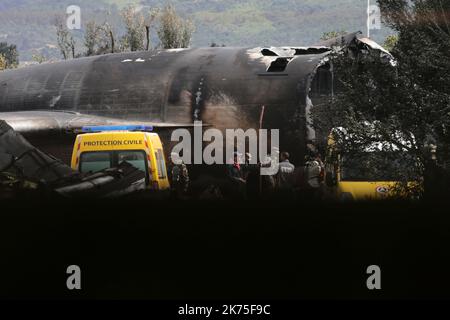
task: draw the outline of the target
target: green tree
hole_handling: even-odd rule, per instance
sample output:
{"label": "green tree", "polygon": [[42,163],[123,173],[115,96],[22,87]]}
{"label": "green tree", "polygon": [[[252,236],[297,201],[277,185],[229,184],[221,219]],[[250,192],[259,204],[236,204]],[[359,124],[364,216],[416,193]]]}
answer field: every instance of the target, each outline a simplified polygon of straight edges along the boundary
{"label": "green tree", "polygon": [[5,70],[6,68],[6,61],[5,57],[1,54],[0,55],[0,71]]}
{"label": "green tree", "polygon": [[54,25],[56,29],[57,40],[58,46],[62,55],[65,60],[69,59],[70,57],[74,58],[76,57],[75,48],[75,41],[70,31],[64,22],[65,20],[60,16],[56,16],[54,21]]}
{"label": "green tree", "polygon": [[[409,157],[418,160],[419,166],[406,168],[416,171],[410,174],[403,171],[403,180],[406,181],[417,175],[425,178],[425,194],[435,194],[448,189],[450,162],[450,89],[450,55],[450,3],[437,0],[417,0],[410,2],[402,0],[378,0],[385,22],[398,33],[398,40],[392,51],[395,61],[394,65],[380,58],[380,52],[375,51],[354,56],[336,52],[332,57],[335,77],[336,93],[333,98],[313,112],[314,125],[325,133],[333,127],[345,127],[352,138],[341,142],[344,149],[361,149],[377,140],[392,142],[382,148],[390,149],[394,145],[403,150],[407,150]],[[435,155],[432,150],[438,150]]]}
{"label": "green tree", "polygon": [[19,56],[16,45],[13,44],[9,45],[5,42],[1,42],[0,45],[0,55],[2,55],[4,59],[4,69],[8,69],[15,68],[19,65]]}
{"label": "green tree", "polygon": [[126,32],[121,41],[123,49],[126,50],[128,49],[132,51],[144,50],[144,41],[146,37],[146,32],[145,16],[141,11],[137,10],[136,6],[132,5],[129,5],[123,9],[122,8],[121,14],[124,24],[125,24]]}
{"label": "green tree", "polygon": [[157,32],[162,46],[164,49],[181,48],[188,48],[191,42],[193,33],[195,29],[193,24],[190,19],[184,19],[178,15],[175,9],[172,5],[167,5],[162,11],[160,17],[160,24],[159,28]]}
{"label": "green tree", "polygon": [[48,60],[47,57],[46,57],[42,54],[38,52],[32,55],[32,60],[38,63],[39,64],[41,64],[47,61]]}
{"label": "green tree", "polygon": [[396,35],[390,35],[385,39],[385,43],[384,41],[383,46],[386,50],[391,51],[393,50],[398,41],[398,36]]}
{"label": "green tree", "polygon": [[84,44],[87,50],[85,56],[89,56],[93,55],[97,53],[97,46],[100,40],[99,38],[100,32],[100,28],[96,23],[95,21],[89,21],[86,26],[84,33]]}
{"label": "green tree", "polygon": [[101,54],[108,53],[115,53],[117,49],[116,50],[115,42],[116,44],[114,27],[107,21],[106,21],[101,25],[99,27],[99,48],[97,52],[97,53]]}
{"label": "green tree", "polygon": [[348,33],[345,31],[330,31],[328,32],[324,32],[320,39],[321,40],[325,41],[328,40],[342,36]]}

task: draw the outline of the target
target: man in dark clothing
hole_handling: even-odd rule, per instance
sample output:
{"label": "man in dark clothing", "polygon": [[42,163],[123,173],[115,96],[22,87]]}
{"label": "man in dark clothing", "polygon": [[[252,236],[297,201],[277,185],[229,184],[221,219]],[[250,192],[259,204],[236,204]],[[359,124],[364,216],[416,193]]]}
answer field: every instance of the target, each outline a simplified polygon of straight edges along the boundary
{"label": "man in dark clothing", "polygon": [[250,153],[246,153],[245,158],[245,163],[241,166],[243,174],[243,177],[246,183],[246,192],[248,199],[254,200],[258,198],[259,194],[260,168],[258,164],[251,164],[252,159],[252,155]]}
{"label": "man in dark clothing", "polygon": [[424,177],[424,199],[430,201],[440,201],[447,200],[448,194],[450,194],[450,174],[448,170],[442,165],[438,164],[437,157],[437,147],[434,145],[430,145],[430,152],[431,156],[425,164]]}
{"label": "man in dark clothing", "polygon": [[245,180],[243,178],[243,174],[241,166],[239,162],[239,158],[237,153],[235,153],[233,159],[233,164],[229,164],[227,165],[227,169],[228,177],[232,179],[237,181],[244,182],[245,184]]}
{"label": "man in dark clothing", "polygon": [[[263,199],[269,199],[273,197],[276,186],[276,175],[262,175],[261,178],[261,195]],[[261,164],[261,168],[271,168],[273,159],[269,154],[262,162]]]}
{"label": "man in dark clothing", "polygon": [[258,166],[257,165],[253,165],[251,164],[252,156],[250,153],[246,153],[245,156],[245,160],[244,164],[241,165],[241,170],[243,179],[247,181],[247,178],[250,172],[254,166]]}
{"label": "man in dark clothing", "polygon": [[189,185],[189,174],[188,170],[186,166],[180,158],[175,154],[171,154],[171,161],[173,164],[171,171],[171,186],[177,198],[181,199],[185,197],[188,191]]}
{"label": "man in dark clothing", "polygon": [[238,153],[234,153],[233,159],[233,163],[227,165],[227,175],[234,187],[237,192],[236,196],[243,196],[245,199],[245,181],[244,179],[242,170],[241,165],[239,162],[239,157]]}

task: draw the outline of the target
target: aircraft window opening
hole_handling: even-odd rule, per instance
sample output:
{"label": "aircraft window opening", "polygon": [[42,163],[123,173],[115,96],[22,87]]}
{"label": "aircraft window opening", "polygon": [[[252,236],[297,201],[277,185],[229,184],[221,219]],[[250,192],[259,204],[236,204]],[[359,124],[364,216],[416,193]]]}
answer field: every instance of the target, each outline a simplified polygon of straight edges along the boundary
{"label": "aircraft window opening", "polygon": [[323,96],[327,96],[332,92],[333,88],[332,74],[330,71],[329,66],[323,66],[325,67],[320,67],[317,71],[315,76],[314,77],[311,87],[311,96],[316,97]]}
{"label": "aircraft window opening", "polygon": [[310,47],[312,48],[294,48],[295,52],[294,56],[295,55],[307,55],[324,53],[330,51],[330,49],[328,48],[316,48]]}
{"label": "aircraft window opening", "polygon": [[266,48],[265,48],[261,50],[261,54],[264,56],[278,56],[278,54],[271,50]]}
{"label": "aircraft window opening", "polygon": [[270,66],[267,70],[267,72],[284,72],[287,66],[292,59],[293,58],[277,58],[276,60],[272,62]]}

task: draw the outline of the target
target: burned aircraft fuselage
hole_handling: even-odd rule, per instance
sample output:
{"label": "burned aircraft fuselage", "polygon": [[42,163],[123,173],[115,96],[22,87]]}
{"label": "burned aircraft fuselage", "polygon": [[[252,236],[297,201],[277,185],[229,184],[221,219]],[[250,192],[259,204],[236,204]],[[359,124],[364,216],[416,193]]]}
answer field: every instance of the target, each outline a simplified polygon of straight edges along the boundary
{"label": "burned aircraft fuselage", "polygon": [[[35,110],[74,111],[84,114],[131,120],[179,123],[191,123],[197,119],[218,129],[258,128],[262,109],[264,105],[263,129],[280,129],[281,149],[289,151],[294,157],[294,161],[298,163],[302,160],[308,133],[306,108],[309,94],[314,75],[329,50],[323,47],[308,48],[288,48],[277,50],[258,48],[207,48],[164,50],[128,53],[110,54],[24,68],[0,73],[0,112],[11,112]],[[325,94],[330,88],[326,85]]]}

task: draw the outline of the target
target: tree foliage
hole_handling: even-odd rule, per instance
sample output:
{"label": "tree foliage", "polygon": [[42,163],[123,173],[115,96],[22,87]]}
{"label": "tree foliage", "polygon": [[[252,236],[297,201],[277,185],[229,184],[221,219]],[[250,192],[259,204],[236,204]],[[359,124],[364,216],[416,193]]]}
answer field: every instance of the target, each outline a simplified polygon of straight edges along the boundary
{"label": "tree foliage", "polygon": [[398,41],[398,36],[396,35],[389,35],[385,40],[382,46],[383,46],[386,50],[391,51],[393,50]]}
{"label": "tree foliage", "polygon": [[70,57],[74,58],[76,57],[75,50],[75,41],[70,31],[66,26],[64,18],[60,16],[55,17],[54,25],[56,29],[57,43],[59,48],[62,55],[65,60],[69,59]]}
{"label": "tree foliage", "polygon": [[151,46],[150,32],[154,22],[160,10],[157,8],[147,11],[140,9],[133,5],[129,5],[121,10],[121,15],[126,28],[126,34],[121,38],[122,51],[131,50],[129,51],[148,50],[152,47]]}
{"label": "tree foliage", "polygon": [[160,25],[157,33],[161,42],[162,47],[166,49],[177,48],[189,48],[194,30],[194,26],[191,20],[180,17],[173,6],[169,4],[162,10],[160,18]]}
{"label": "tree foliage", "polygon": [[122,39],[121,43],[124,50],[136,51],[144,49],[144,41],[146,36],[145,31],[145,19],[144,15],[141,11],[137,10],[136,6],[132,5],[129,5],[121,11],[121,15],[125,24],[126,32]]}
{"label": "tree foliage", "polygon": [[1,54],[0,55],[0,71],[5,70],[6,68],[6,61],[5,57]]}
{"label": "tree foliage", "polygon": [[[336,52],[333,57],[333,64],[335,77],[336,95],[327,103],[314,111],[313,118],[317,127],[324,132],[334,127],[345,127],[351,137],[342,147],[348,149],[355,148],[360,150],[376,140],[391,142],[383,148],[388,149],[395,145],[402,150],[406,150],[410,157],[418,160],[419,166],[403,169],[414,169],[416,176],[425,177],[425,183],[430,168],[439,168],[441,177],[448,177],[450,166],[450,88],[448,84],[450,80],[450,1],[426,0],[407,1],[403,0],[379,0],[385,22],[398,32],[398,40],[392,52],[396,61],[395,66],[380,58],[380,53],[376,51],[354,55]],[[427,182],[424,186],[439,185],[437,181]],[[411,176],[403,172],[403,180],[410,180]],[[437,150],[437,155],[433,154],[432,150]]]}
{"label": "tree foliage", "polygon": [[83,43],[86,51],[81,55],[75,55],[75,41],[72,33],[68,30],[63,22],[62,17],[56,17],[54,24],[56,28],[58,46],[64,59],[73,58],[80,56],[90,56],[108,53],[145,50],[149,50],[152,48],[151,41],[151,33],[158,21],[158,27],[156,31],[160,41],[160,46],[166,49],[175,48],[184,48],[189,47],[194,29],[194,25],[190,19],[184,19],[179,16],[172,5],[167,5],[162,11],[158,8],[148,9],[140,8],[130,4],[121,10],[121,16],[125,29],[124,34],[119,38],[118,45],[116,43],[116,26],[106,20],[100,24],[93,20],[88,21],[84,28]]}
{"label": "tree foliage", "polygon": [[38,52],[32,55],[32,57],[33,61],[38,62],[36,63],[41,64],[47,61],[49,59],[46,56]]}
{"label": "tree foliage", "polygon": [[108,21],[104,21],[102,24],[98,24],[93,19],[86,24],[86,27],[84,33],[84,44],[86,48],[85,56],[98,55],[108,53],[112,53],[116,52],[115,41],[115,34],[114,29]]}
{"label": "tree foliage", "polygon": [[320,39],[321,40],[325,41],[331,39],[336,38],[344,35],[348,33],[345,31],[330,31],[328,32],[324,32]]}
{"label": "tree foliage", "polygon": [[87,50],[86,52],[86,56],[90,56],[95,54],[97,52],[97,48],[99,41],[99,33],[100,29],[97,25],[95,21],[91,21],[87,23],[84,34],[84,44]]}
{"label": "tree foliage", "polygon": [[3,69],[7,69],[16,68],[19,64],[19,56],[16,45],[12,44],[8,45],[8,43],[4,42],[0,42],[0,54],[3,58]]}

